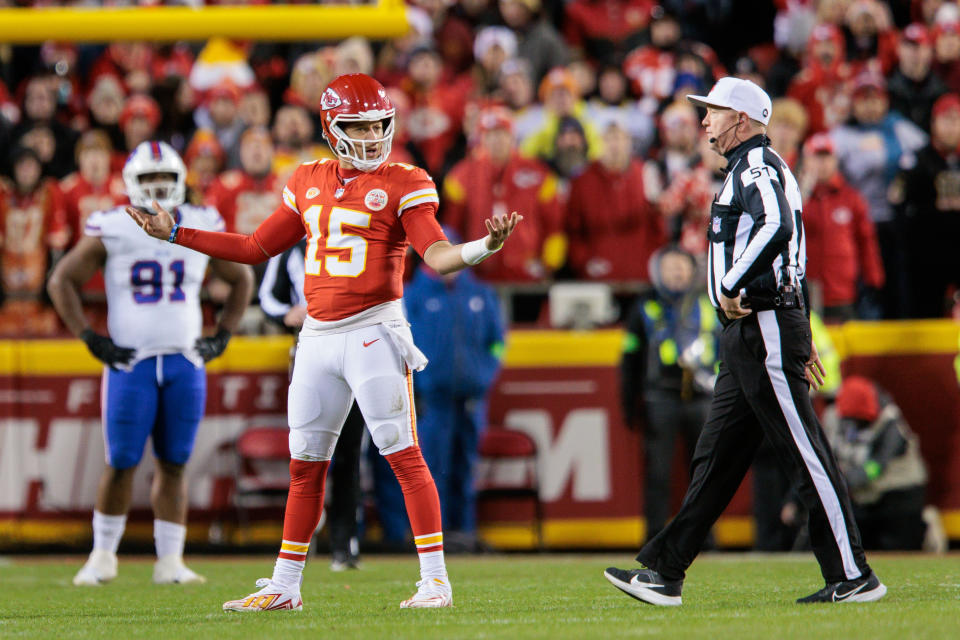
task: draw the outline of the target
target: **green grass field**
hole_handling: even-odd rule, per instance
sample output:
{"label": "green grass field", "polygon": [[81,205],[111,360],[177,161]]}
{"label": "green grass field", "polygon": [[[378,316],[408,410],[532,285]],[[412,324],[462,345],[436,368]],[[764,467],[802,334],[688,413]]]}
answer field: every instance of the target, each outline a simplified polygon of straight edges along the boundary
{"label": "green grass field", "polygon": [[121,558],[119,578],[108,586],[75,588],[69,582],[84,558],[11,558],[0,563],[0,638],[341,638],[346,639],[511,638],[619,639],[623,637],[772,639],[787,638],[871,639],[960,638],[960,556],[871,555],[871,563],[890,590],[879,603],[799,606],[793,600],[823,586],[813,556],[704,555],[691,568],[684,588],[682,608],[658,608],[641,604],[616,590],[601,576],[606,565],[632,566],[630,553],[615,555],[502,555],[448,558],[456,607],[443,610],[399,610],[398,603],[411,594],[418,574],[415,558],[367,557],[361,571],[334,574],[321,556],[308,564],[303,592],[304,611],[267,614],[227,614],[220,610],[221,602],[253,591],[255,579],[269,574],[272,558],[191,559],[190,566],[208,577],[208,585],[188,587],[152,585],[150,558]]}

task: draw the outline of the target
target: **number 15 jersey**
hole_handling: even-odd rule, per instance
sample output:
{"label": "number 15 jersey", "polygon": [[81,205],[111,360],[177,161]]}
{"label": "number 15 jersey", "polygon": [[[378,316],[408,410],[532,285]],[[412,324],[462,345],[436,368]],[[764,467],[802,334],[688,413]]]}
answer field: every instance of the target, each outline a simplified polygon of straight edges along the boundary
{"label": "number 15 jersey", "polygon": [[340,172],[336,160],[325,159],[300,165],[283,190],[283,205],[300,217],[307,234],[304,291],[310,316],[316,320],[327,321],[343,319],[380,304],[401,298],[404,260],[408,239],[421,255],[432,243],[446,239],[435,220],[438,197],[434,182],[424,170],[404,163],[385,163],[371,172]]}

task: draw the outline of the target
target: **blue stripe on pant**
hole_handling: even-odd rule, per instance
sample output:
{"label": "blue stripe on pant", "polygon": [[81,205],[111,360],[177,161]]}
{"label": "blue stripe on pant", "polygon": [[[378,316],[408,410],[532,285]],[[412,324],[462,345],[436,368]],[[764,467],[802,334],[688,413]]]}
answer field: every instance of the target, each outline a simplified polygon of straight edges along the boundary
{"label": "blue stripe on pant", "polygon": [[107,462],[117,470],[135,467],[141,460],[147,438],[152,435],[154,452],[158,459],[175,464],[185,464],[192,450],[197,429],[204,412],[206,396],[206,379],[205,370],[196,366],[179,353],[141,359],[130,372],[106,370],[103,416]]}

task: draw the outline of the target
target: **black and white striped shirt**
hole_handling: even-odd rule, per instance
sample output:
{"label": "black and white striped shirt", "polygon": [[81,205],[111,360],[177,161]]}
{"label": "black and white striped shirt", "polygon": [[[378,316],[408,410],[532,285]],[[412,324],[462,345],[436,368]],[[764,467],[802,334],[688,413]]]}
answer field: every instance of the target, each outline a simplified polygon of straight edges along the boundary
{"label": "black and white striped shirt", "polygon": [[722,188],[712,206],[708,234],[708,292],[711,303],[720,309],[719,293],[732,298],[739,294],[774,297],[781,285],[792,284],[799,292],[806,261],[805,240],[802,221],[802,199],[798,183],[786,163],[769,145],[769,138],[758,134],[726,153],[728,171]]}
{"label": "black and white striped shirt", "polygon": [[306,304],[304,293],[304,254],[307,240],[302,239],[298,244],[278,255],[271,257],[267,264],[259,290],[260,307],[269,318],[282,325],[285,314],[294,306]]}

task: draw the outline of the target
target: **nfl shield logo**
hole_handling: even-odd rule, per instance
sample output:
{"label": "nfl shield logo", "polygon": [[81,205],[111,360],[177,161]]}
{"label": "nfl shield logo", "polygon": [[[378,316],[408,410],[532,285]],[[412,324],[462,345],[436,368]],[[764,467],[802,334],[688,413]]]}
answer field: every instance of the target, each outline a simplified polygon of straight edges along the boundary
{"label": "nfl shield logo", "polygon": [[712,229],[713,233],[718,234],[721,229],[721,218],[718,216],[714,216],[712,220]]}
{"label": "nfl shield logo", "polygon": [[340,199],[343,196],[344,190],[341,186],[341,188],[337,188],[334,195],[336,199]]}

